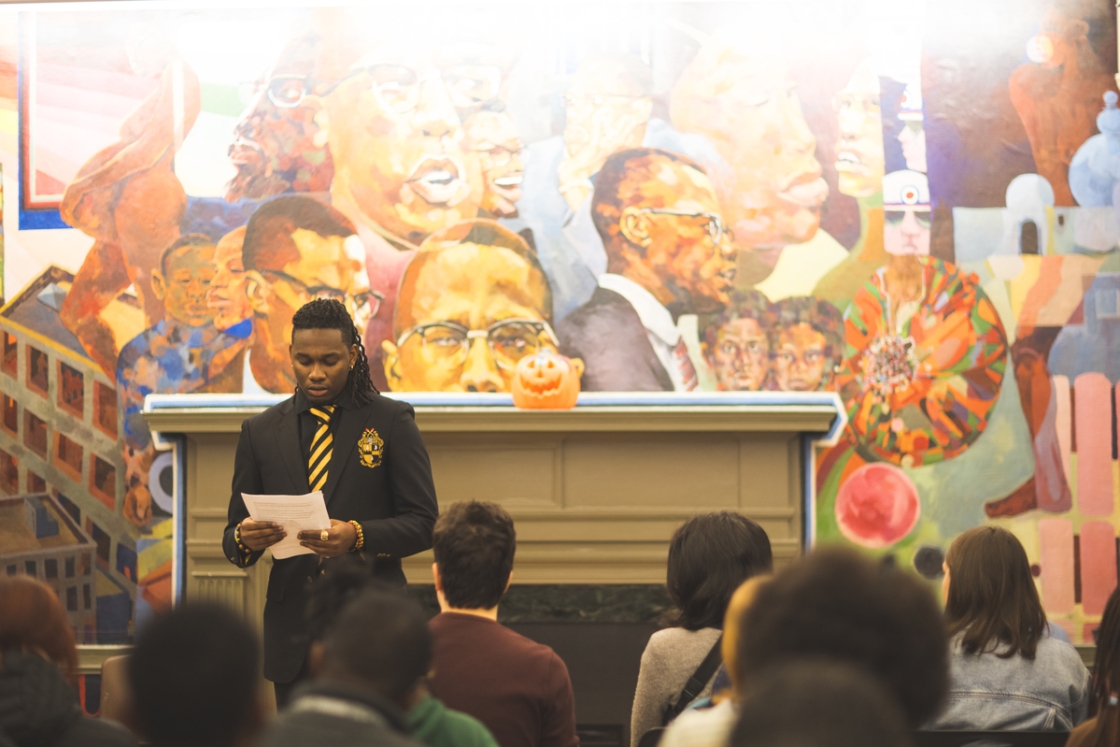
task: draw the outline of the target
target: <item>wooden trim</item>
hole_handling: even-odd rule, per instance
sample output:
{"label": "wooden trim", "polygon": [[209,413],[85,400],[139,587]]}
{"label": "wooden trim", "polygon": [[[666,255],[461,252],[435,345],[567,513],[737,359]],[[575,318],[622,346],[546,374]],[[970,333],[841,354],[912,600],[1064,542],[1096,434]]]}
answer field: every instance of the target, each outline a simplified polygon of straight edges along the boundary
{"label": "wooden trim", "polygon": [[[826,405],[775,406],[771,405],[740,405],[734,406],[592,407],[561,411],[520,410],[512,407],[416,407],[416,420],[421,430],[427,432],[581,432],[592,431],[615,432],[827,432],[837,417],[836,409]],[[238,433],[245,419],[264,411],[263,407],[177,408],[159,409],[142,413],[152,430],[163,433]]]}

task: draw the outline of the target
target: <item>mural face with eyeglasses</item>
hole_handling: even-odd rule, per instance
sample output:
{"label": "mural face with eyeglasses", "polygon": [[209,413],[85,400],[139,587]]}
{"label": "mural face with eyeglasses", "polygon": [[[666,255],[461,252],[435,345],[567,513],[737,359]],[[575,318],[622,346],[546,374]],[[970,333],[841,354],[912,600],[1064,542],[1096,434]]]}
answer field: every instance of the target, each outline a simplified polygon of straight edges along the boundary
{"label": "mural face with eyeglasses", "polygon": [[383,342],[386,377],[394,391],[508,392],[517,361],[542,349],[556,351],[558,343],[551,326],[551,299],[548,282],[527,245],[517,236],[489,221],[474,221],[433,236],[412,259],[403,276],[394,321],[394,340]]}

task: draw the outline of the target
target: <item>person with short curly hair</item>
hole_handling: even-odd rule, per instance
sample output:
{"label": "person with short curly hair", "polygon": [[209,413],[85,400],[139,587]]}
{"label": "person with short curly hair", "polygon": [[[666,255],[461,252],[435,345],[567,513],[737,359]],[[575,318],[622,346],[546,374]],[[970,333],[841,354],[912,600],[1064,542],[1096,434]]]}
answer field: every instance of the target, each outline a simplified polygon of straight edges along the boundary
{"label": "person with short curly hair", "polygon": [[511,583],[516,547],[516,531],[510,514],[498,504],[480,501],[455,502],[437,520],[433,534],[433,579],[441,612],[429,621],[434,645],[434,673],[429,681],[432,693],[449,707],[475,717],[488,728],[501,747],[579,747],[573,690],[566,664],[551,648],[519,634],[498,622],[498,604]]}
{"label": "person with short curly hair", "polygon": [[762,588],[746,612],[742,625],[747,632],[737,650],[737,674],[748,689],[768,670],[804,658],[825,658],[860,667],[881,681],[898,702],[909,728],[917,728],[938,712],[948,685],[948,657],[944,624],[934,595],[915,576],[885,563],[877,563],[853,550],[833,547],[816,550],[784,570]]}
{"label": "person with short curly hair", "polygon": [[316,299],[302,306],[291,319],[290,367],[297,386],[294,396],[243,422],[235,457],[232,490],[222,548],[228,560],[241,568],[251,566],[272,546],[288,535],[282,525],[250,519],[242,494],[288,495],[322,491],[331,523],[328,529],[300,532],[297,538],[308,553],[275,560],[270,574],[264,616],[264,675],[276,684],[278,702],[285,703],[294,683],[307,677],[308,627],[305,612],[312,585],[335,557],[354,551],[377,557],[375,573],[381,580],[402,585],[406,582],[400,559],[430,548],[432,527],[438,512],[429,458],[409,404],[380,396],[371,381],[361,333],[343,304],[335,299]]}

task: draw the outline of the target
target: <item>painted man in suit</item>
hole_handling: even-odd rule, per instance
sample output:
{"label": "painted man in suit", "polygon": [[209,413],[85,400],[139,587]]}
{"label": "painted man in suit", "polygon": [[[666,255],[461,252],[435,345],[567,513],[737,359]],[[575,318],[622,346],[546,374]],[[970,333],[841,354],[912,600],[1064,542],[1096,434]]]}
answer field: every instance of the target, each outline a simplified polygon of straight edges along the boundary
{"label": "painted man in suit", "polygon": [[293,315],[290,354],[297,389],[293,396],[244,422],[236,453],[231,501],[222,545],[227,559],[242,568],[256,563],[266,549],[287,535],[283,526],[250,520],[241,494],[303,494],[322,489],[331,521],[329,530],[299,532],[300,543],[315,553],[275,560],[268,583],[264,615],[265,677],[276,684],[277,702],[283,705],[295,683],[307,676],[308,633],[305,612],[312,585],[333,558],[355,551],[376,559],[375,576],[390,583],[405,584],[400,559],[428,549],[438,511],[429,458],[409,404],[381,397],[371,383],[360,334],[342,303],[332,299],[313,299]]}
{"label": "painted man in suit", "polygon": [[621,151],[611,156],[600,171],[592,198],[593,219],[607,251],[608,266],[590,300],[562,321],[557,330],[564,354],[584,359],[583,389],[591,391],[690,391],[699,385],[695,364],[701,359],[696,314],[717,313],[728,303],[735,270],[735,254],[712,183],[701,167],[685,157],[657,149],[641,148]]}

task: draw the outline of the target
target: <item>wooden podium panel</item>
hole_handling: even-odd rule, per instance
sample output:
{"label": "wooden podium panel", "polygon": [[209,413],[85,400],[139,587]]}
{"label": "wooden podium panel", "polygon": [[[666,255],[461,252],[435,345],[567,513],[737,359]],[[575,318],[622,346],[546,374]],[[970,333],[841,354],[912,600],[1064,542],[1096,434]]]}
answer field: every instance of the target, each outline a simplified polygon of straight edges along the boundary
{"label": "wooden podium panel", "polygon": [[[696,513],[724,509],[737,510],[759,521],[770,537],[779,565],[800,553],[806,518],[811,441],[827,439],[843,426],[843,412],[835,395],[778,393],[660,394],[583,394],[578,407],[569,411],[524,411],[513,408],[508,395],[408,395],[431,457],[440,506],[464,500],[489,500],[503,504],[515,519],[518,537],[515,577],[516,584],[663,584],[669,537],[682,522]],[[242,420],[284,398],[235,395],[149,396],[145,416],[154,432],[175,448],[183,493],[180,504],[178,589],[188,597],[218,599],[238,608],[259,624],[270,562],[267,556],[252,569],[236,569],[222,555],[221,536],[225,525],[235,449]],[[431,552],[405,560],[405,570],[411,583],[430,583]]]}

